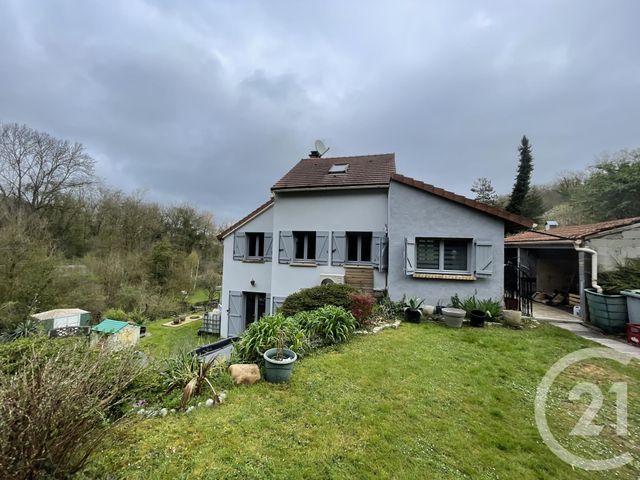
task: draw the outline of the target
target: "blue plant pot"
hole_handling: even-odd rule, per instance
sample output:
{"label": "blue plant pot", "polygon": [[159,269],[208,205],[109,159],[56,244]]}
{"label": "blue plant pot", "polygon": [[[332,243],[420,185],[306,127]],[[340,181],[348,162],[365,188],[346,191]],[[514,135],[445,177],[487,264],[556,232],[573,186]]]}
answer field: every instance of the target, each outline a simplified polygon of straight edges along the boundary
{"label": "blue plant pot", "polygon": [[274,348],[266,351],[263,355],[265,362],[265,379],[271,383],[287,383],[290,379],[294,364],[297,359],[297,354],[291,350],[287,349],[282,349],[283,356],[283,360],[276,360],[278,349]]}

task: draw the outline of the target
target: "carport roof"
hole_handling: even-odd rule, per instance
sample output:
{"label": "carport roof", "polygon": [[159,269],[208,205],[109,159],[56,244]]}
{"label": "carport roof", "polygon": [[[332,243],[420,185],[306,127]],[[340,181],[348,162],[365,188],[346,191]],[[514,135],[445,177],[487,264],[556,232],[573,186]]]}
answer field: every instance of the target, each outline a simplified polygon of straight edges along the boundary
{"label": "carport roof", "polygon": [[629,226],[636,224],[640,224],[640,217],[633,217],[631,218],[621,219],[589,224],[567,226],[554,228],[548,231],[528,231],[509,236],[505,240],[505,245],[514,245],[528,243],[550,243],[571,242],[577,240],[583,240],[600,233],[619,228]]}

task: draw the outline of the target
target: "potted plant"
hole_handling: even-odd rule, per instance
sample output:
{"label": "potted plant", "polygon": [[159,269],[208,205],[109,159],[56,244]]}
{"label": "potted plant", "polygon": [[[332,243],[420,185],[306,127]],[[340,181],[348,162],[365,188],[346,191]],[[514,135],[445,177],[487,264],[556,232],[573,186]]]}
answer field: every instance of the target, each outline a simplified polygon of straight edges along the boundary
{"label": "potted plant", "polygon": [[265,361],[265,378],[268,382],[275,383],[285,383],[289,381],[291,376],[294,364],[297,359],[297,354],[291,350],[284,347],[286,334],[283,330],[279,330],[277,337],[277,346],[264,352],[263,357]]}
{"label": "potted plant", "polygon": [[404,312],[405,320],[412,323],[419,323],[422,315],[420,308],[423,302],[424,301],[416,297],[411,297],[405,301],[405,307]]}
{"label": "potted plant", "polygon": [[445,324],[449,327],[456,328],[461,328],[466,315],[466,311],[462,309],[456,308],[442,308]]}

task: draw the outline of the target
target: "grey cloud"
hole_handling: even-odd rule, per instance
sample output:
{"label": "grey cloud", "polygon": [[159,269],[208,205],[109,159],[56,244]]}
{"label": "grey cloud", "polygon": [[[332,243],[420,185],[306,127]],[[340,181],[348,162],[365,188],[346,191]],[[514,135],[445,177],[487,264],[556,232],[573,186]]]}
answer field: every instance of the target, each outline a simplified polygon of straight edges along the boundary
{"label": "grey cloud", "polygon": [[519,137],[525,132],[533,141],[536,166],[534,181],[550,181],[558,171],[583,168],[602,151],[638,147],[640,40],[634,22],[640,12],[637,2],[552,2],[439,2],[325,2],[309,5],[298,2],[137,2],[5,1],[0,8],[0,120],[24,122],[54,134],[83,142],[99,162],[99,171],[108,184],[127,190],[145,189],[150,199],[168,202],[189,201],[214,212],[220,220],[232,220],[251,210],[268,196],[270,185],[309,150],[315,138],[324,138],[335,155],[396,151],[398,168],[405,174],[466,194],[476,176],[490,176],[501,191],[509,191],[514,175]]}

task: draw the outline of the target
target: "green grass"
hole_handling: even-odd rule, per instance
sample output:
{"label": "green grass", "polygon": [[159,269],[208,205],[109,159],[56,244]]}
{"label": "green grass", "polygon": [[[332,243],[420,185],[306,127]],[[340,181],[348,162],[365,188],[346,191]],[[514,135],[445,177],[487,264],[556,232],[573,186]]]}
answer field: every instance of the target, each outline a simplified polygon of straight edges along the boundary
{"label": "green grass", "polygon": [[201,320],[196,321],[177,327],[166,327],[162,325],[172,320],[170,319],[162,319],[146,323],[147,331],[148,335],[140,339],[139,348],[150,356],[151,360],[161,360],[176,353],[181,350],[190,350],[200,345],[213,342],[217,337],[208,335],[199,337],[196,333],[202,324]]}
{"label": "green grass", "polygon": [[[542,442],[535,426],[533,402],[537,384],[550,366],[567,353],[593,344],[549,325],[523,331],[496,328],[451,330],[437,324],[402,325],[400,329],[354,339],[348,344],[310,356],[297,363],[291,384],[279,387],[262,382],[254,386],[231,389],[227,403],[214,409],[198,409],[190,414],[124,423],[94,456],[84,475],[88,478],[166,479],[263,478],[309,478],[552,479],[612,478],[614,474],[575,470],[554,456]],[[580,366],[561,378],[558,388],[552,391],[550,424],[565,446],[596,456],[629,450],[640,459],[638,395],[640,376],[637,363],[624,367],[606,361]],[[612,379],[629,381],[629,437],[621,442],[609,425],[600,437],[581,442],[566,436],[588,402],[577,405],[566,400],[566,393],[576,380],[600,381],[607,389]],[[610,425],[615,422],[615,411],[605,407],[594,423]],[[638,478],[638,462],[616,472],[615,478]],[[579,413],[573,419],[557,412]]]}
{"label": "green grass", "polygon": [[[195,291],[192,294],[187,297],[187,302],[191,304],[194,304],[204,302],[208,300],[208,294],[207,290],[203,289],[199,289]],[[217,297],[217,291],[214,297]]]}

